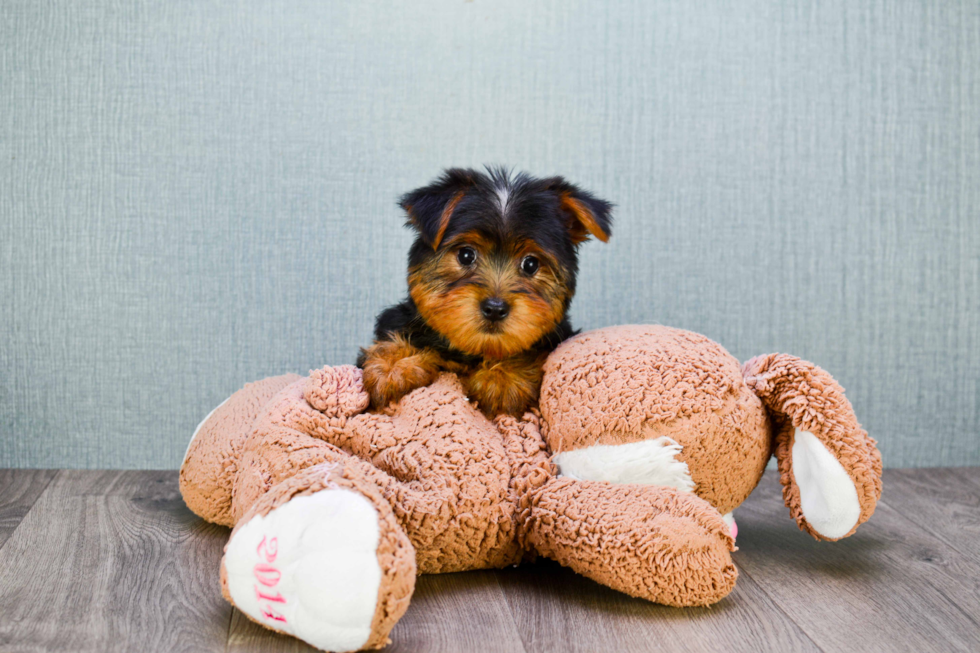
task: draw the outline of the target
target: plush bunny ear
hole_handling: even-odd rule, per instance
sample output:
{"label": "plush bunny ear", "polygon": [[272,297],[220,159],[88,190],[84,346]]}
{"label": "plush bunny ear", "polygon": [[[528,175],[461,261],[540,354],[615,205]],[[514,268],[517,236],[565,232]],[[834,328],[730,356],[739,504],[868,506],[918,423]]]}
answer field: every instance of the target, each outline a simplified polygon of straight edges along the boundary
{"label": "plush bunny ear", "polygon": [[570,183],[561,177],[556,177],[545,181],[549,189],[557,193],[559,198],[560,208],[566,215],[568,219],[568,227],[573,243],[577,245],[586,240],[591,235],[603,242],[607,242],[611,234],[612,219],[611,214],[614,205],[604,200],[600,199]]}
{"label": "plush bunny ear", "polygon": [[428,186],[422,187],[405,194],[400,199],[399,204],[406,212],[408,216],[407,225],[415,229],[426,243],[434,250],[439,247],[454,212],[467,193],[474,185],[478,173],[469,169],[452,168],[445,171],[442,176]]}
{"label": "plush bunny ear", "polygon": [[843,390],[827,372],[809,362],[784,354],[771,354],[754,358],[743,365],[742,372],[746,383],[760,398],[771,416],[775,427],[775,450],[783,491],[784,501],[800,528],[819,539],[837,540],[849,535],[873,513],[882,489],[882,471],[881,458],[875,442],[860,426]]}

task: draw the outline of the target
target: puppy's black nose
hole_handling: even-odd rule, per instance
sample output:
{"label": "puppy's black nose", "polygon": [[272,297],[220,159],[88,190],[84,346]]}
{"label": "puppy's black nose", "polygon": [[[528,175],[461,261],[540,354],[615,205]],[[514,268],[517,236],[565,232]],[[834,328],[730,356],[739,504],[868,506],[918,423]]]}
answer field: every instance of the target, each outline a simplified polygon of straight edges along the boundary
{"label": "puppy's black nose", "polygon": [[494,322],[502,320],[507,317],[510,308],[507,302],[497,297],[492,297],[483,301],[480,306],[482,313],[486,319]]}

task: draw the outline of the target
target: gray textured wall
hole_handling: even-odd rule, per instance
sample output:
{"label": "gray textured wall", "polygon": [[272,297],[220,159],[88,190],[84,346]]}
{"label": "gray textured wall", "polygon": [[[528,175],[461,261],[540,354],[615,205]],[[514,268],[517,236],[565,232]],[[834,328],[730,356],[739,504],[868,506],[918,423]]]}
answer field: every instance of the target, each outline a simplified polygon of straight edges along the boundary
{"label": "gray textured wall", "polygon": [[579,327],[654,321],[700,331],[719,341],[741,359],[778,349],[811,359],[837,375],[890,466],[980,464],[980,4],[973,2],[616,2],[323,2],[241,3],[3,0],[0,17],[0,466],[175,467],[199,418],[243,383],[266,375],[352,360],[379,309],[402,296],[408,237],[393,199],[429,179],[443,166],[501,162],[542,174],[561,173],[619,204],[612,243],[587,245],[573,317]]}

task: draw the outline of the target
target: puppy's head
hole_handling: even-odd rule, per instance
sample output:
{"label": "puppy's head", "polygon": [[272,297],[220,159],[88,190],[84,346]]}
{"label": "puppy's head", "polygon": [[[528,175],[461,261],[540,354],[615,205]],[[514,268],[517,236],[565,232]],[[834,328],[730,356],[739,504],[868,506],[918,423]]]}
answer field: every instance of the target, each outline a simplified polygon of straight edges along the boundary
{"label": "puppy's head", "polygon": [[561,323],[575,290],[577,267],[577,247],[591,235],[606,242],[611,232],[611,205],[558,177],[539,179],[523,174],[512,175],[501,169],[488,169],[486,173],[470,169],[449,169],[432,184],[403,195],[400,204],[408,215],[408,223],[418,234],[410,251],[408,279],[410,294],[424,320],[457,349],[470,354],[500,359],[524,351]]}

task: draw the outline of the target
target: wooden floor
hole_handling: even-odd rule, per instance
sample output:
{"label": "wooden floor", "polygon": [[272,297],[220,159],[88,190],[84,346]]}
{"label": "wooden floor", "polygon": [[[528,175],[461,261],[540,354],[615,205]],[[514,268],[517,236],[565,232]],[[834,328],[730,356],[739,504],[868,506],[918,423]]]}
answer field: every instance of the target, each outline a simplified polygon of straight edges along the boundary
{"label": "wooden floor", "polygon": [[[980,468],[886,471],[884,497],[872,519],[850,538],[838,543],[819,543],[797,530],[780,501],[777,480],[770,472],[750,499],[737,511],[739,551],[733,555],[741,573],[734,593],[708,609],[672,609],[623,596],[549,562],[504,570],[420,577],[410,610],[393,631],[392,651],[492,652],[497,651],[702,651],[724,653],[735,651],[980,651]],[[0,651],[312,651],[294,639],[271,633],[250,622],[222,600],[218,587],[218,564],[229,530],[204,523],[187,510],[178,494],[176,472],[0,470]]]}

